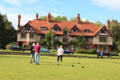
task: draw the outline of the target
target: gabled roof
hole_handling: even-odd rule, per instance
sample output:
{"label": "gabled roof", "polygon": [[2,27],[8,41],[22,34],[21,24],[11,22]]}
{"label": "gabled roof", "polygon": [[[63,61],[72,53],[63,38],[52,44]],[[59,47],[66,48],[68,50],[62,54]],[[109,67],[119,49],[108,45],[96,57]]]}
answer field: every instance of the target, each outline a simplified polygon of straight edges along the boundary
{"label": "gabled roof", "polygon": [[[102,27],[98,27],[98,26],[92,23],[88,22],[82,22],[78,23],[71,21],[52,21],[48,22],[47,20],[34,19],[34,20],[28,22],[27,24],[28,24],[34,29],[36,33],[43,34],[45,34],[49,32],[47,31],[42,31],[41,32],[40,27],[45,27],[51,30],[55,25],[59,25],[57,26],[60,27],[61,30],[58,32],[52,32],[55,34],[62,35],[63,33],[63,31],[62,30],[66,27],[69,31],[69,35],[74,35],[72,36],[76,35],[80,35],[83,34],[85,36],[92,36],[96,35],[99,30],[101,30]],[[79,30],[79,32],[73,33],[72,34],[71,30],[75,25]],[[90,33],[84,33],[85,28],[86,29],[88,29],[92,32]],[[18,32],[20,30],[19,28]]]}
{"label": "gabled roof", "polygon": [[111,35],[109,36],[113,36],[109,30],[107,30],[108,29],[104,26],[102,27],[100,27],[94,34],[94,36],[98,34],[97,33],[103,29],[104,27],[108,33]]}

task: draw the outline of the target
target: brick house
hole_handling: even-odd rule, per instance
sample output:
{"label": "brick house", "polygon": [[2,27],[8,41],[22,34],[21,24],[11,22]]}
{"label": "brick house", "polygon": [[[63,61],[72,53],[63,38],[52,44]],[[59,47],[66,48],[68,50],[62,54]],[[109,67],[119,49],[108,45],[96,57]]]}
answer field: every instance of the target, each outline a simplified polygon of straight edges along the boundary
{"label": "brick house", "polygon": [[[90,22],[80,22],[80,14],[77,15],[76,20],[76,21],[72,22],[74,21],[55,21],[51,20],[51,15],[52,14],[48,13],[47,20],[42,20],[38,19],[38,13],[36,14],[36,18],[31,21],[29,21],[24,25],[22,26],[20,25],[21,15],[18,15],[18,25],[17,38],[17,42],[19,46],[25,45],[29,45],[33,43],[33,42],[37,42],[38,40],[43,39],[45,38],[45,34],[47,34],[50,29],[55,36],[54,38],[59,40],[60,41],[64,43],[69,41],[77,39],[76,38],[76,36],[80,35],[84,35],[85,39],[85,48],[89,49],[90,48],[98,48],[98,50],[102,50],[101,49],[106,53],[110,53],[112,49],[113,41],[112,35],[111,34],[109,30],[109,26],[110,22],[111,21],[107,20],[107,26],[99,27],[95,24]],[[70,50],[74,50],[76,49],[76,45],[69,45],[70,46],[69,48]],[[65,45],[64,44],[64,48],[68,49],[68,45]]]}

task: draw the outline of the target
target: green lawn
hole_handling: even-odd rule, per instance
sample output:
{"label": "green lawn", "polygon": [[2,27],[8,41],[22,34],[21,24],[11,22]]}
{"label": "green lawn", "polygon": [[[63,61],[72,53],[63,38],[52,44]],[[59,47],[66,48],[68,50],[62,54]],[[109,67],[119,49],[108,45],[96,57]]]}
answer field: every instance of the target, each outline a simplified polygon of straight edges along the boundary
{"label": "green lawn", "polygon": [[[40,65],[36,65],[33,63],[34,64],[29,64],[29,57],[31,56],[15,55],[0,55],[0,80],[120,80],[120,60],[118,59],[101,59],[83,58],[72,58],[64,57],[64,59],[63,63],[59,63],[59,65],[56,64],[56,57],[52,57],[42,56],[40,58]],[[80,64],[77,63],[80,62]],[[73,64],[73,68],[72,66]],[[83,67],[84,65],[84,69]]]}

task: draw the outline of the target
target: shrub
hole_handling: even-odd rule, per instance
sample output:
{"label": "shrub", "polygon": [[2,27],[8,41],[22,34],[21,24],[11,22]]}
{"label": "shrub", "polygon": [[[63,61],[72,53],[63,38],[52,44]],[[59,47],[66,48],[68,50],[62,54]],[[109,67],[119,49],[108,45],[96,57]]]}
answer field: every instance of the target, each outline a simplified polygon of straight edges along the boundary
{"label": "shrub", "polygon": [[53,49],[51,49],[52,54],[53,53],[57,52],[57,50]]}
{"label": "shrub", "polygon": [[16,46],[16,44],[17,43],[14,42],[10,43],[6,45],[6,49],[11,50],[9,49],[13,46]]}
{"label": "shrub", "polygon": [[118,51],[114,51],[110,54],[113,56],[118,56],[119,54],[119,52]]}
{"label": "shrub", "polygon": [[77,50],[77,53],[83,53],[88,54],[92,54],[96,53],[96,49],[81,49]]}
{"label": "shrub", "polygon": [[6,45],[6,49],[9,50],[10,50],[11,46],[12,45]]}
{"label": "shrub", "polygon": [[23,48],[26,50],[30,50],[30,46],[26,45],[23,45]]}

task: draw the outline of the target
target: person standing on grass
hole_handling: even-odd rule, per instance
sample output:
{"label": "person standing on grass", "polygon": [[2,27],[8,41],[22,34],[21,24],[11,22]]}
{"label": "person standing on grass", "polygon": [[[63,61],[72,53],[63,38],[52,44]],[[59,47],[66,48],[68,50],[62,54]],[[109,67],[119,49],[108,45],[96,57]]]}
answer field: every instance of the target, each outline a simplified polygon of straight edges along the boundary
{"label": "person standing on grass", "polygon": [[58,63],[59,61],[59,57],[62,63],[62,59],[64,52],[62,45],[58,48],[57,53],[57,57],[58,55],[57,60]]}
{"label": "person standing on grass", "polygon": [[34,48],[35,48],[35,64],[39,64],[40,54],[40,48],[41,48],[39,44],[40,43],[37,43]]}
{"label": "person standing on grass", "polygon": [[102,59],[103,57],[103,50],[101,50],[100,55]]}
{"label": "person standing on grass", "polygon": [[32,58],[33,58],[35,53],[34,49],[35,43],[33,43],[30,49],[31,51],[30,62],[31,65],[32,63]]}
{"label": "person standing on grass", "polygon": [[99,58],[100,54],[100,50],[98,48],[97,50],[97,58]]}

